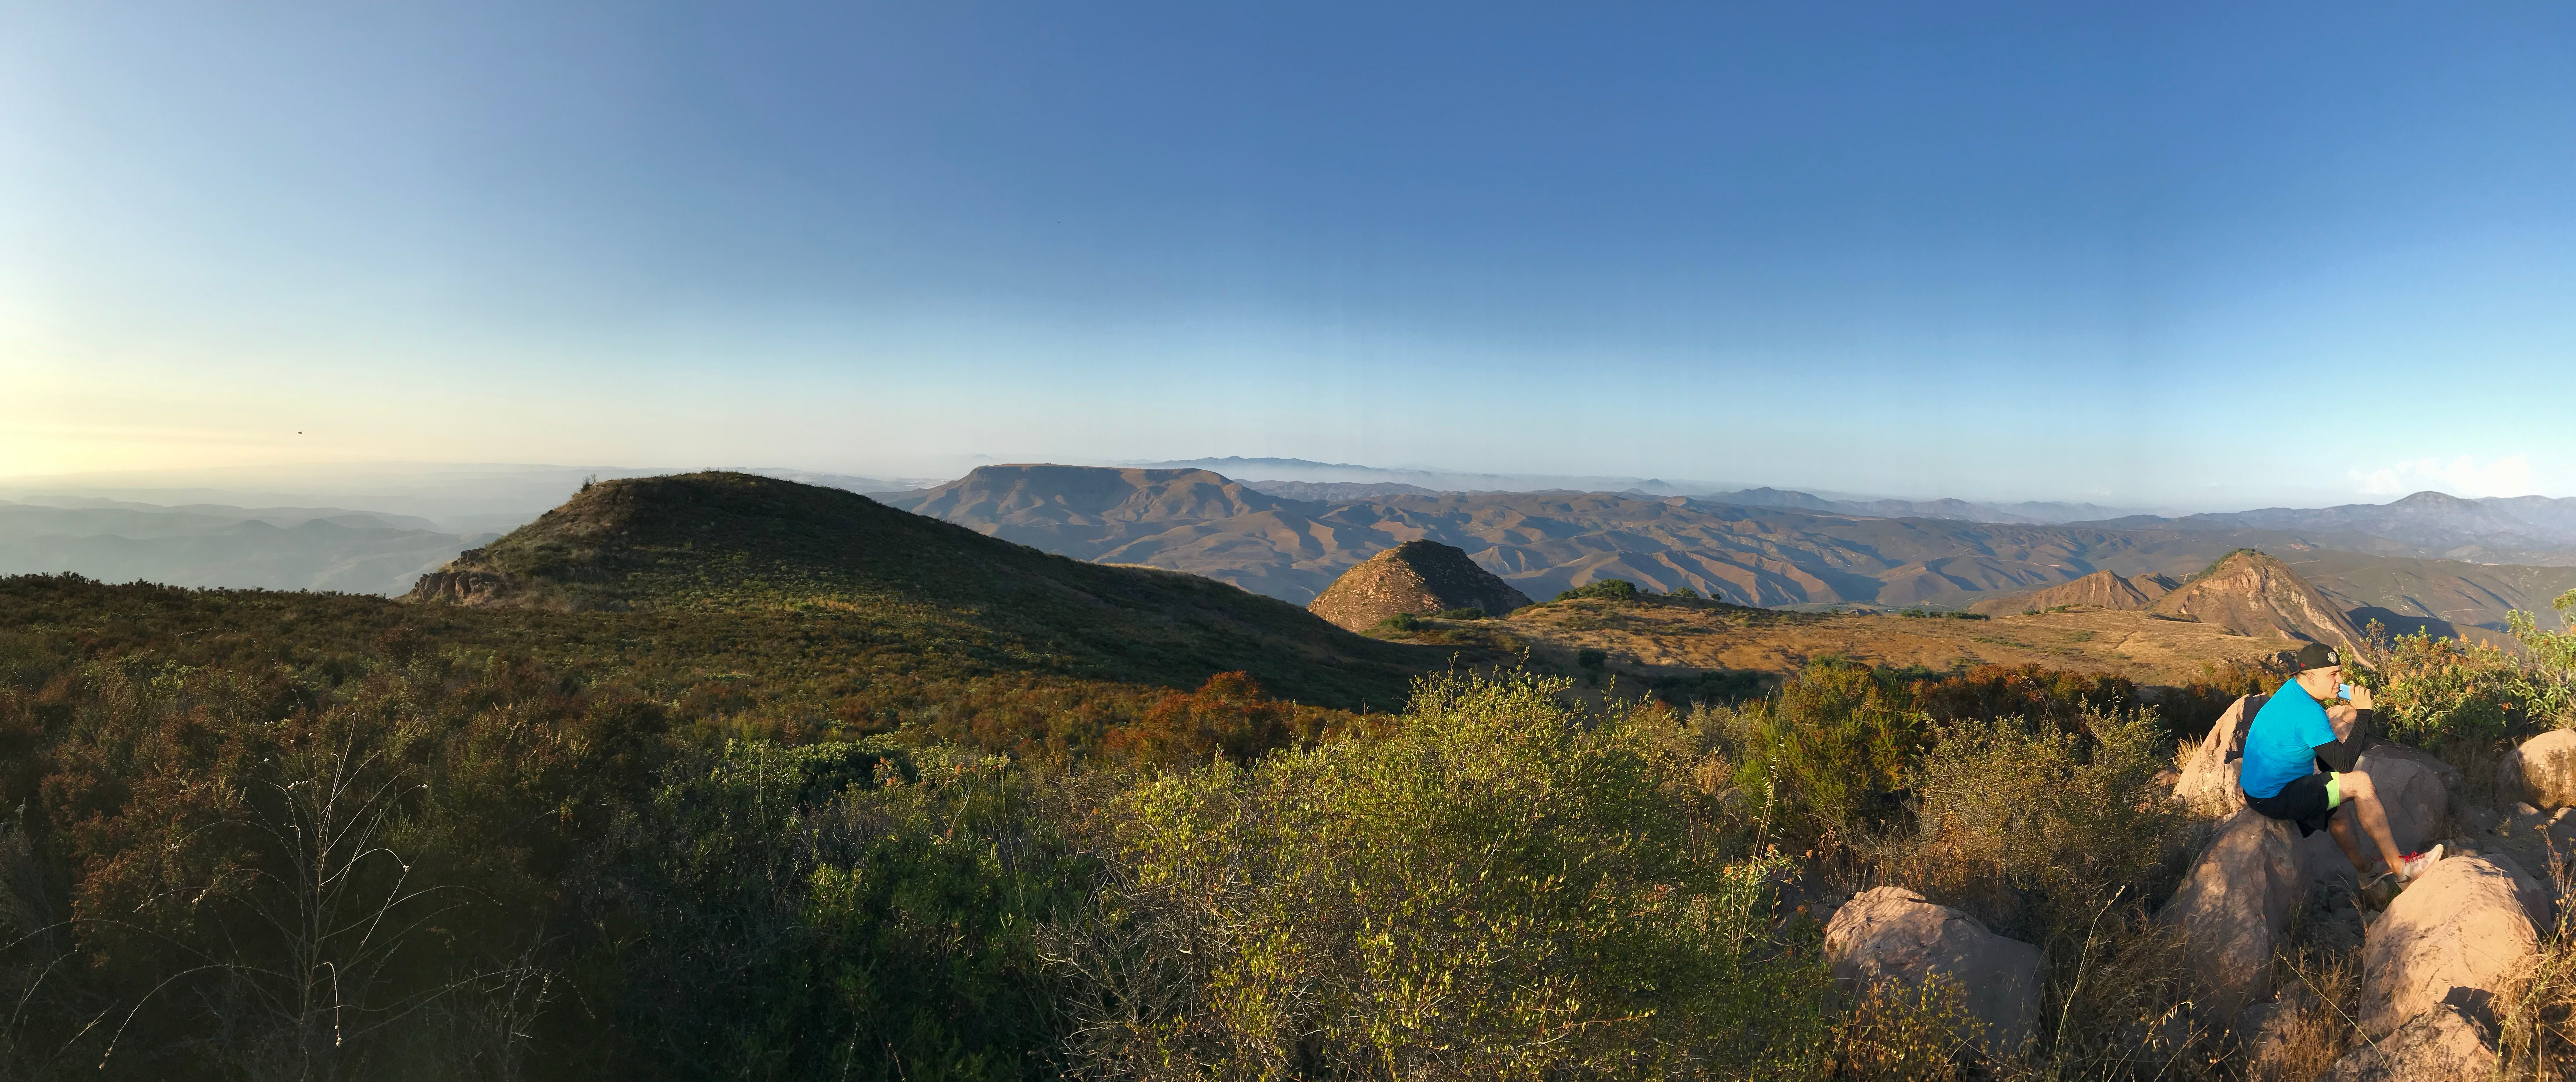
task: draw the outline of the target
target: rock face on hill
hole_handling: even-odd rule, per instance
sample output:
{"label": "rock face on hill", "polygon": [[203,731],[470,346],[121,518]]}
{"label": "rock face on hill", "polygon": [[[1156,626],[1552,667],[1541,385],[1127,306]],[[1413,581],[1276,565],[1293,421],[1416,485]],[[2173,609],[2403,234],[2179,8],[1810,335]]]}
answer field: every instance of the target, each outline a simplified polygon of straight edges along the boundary
{"label": "rock face on hill", "polygon": [[2209,569],[2156,601],[2148,610],[2154,613],[2195,619],[2247,635],[2281,635],[2328,644],[2348,653],[2357,652],[2363,637],[2344,612],[2281,561],[2251,549],[2233,552],[2213,564]]}
{"label": "rock face on hill", "polygon": [[1408,541],[1350,568],[1307,607],[1310,612],[1346,629],[1361,630],[1400,613],[1425,614],[1475,607],[1497,616],[1532,603],[1527,596],[1473,562],[1460,548],[1426,541]]}

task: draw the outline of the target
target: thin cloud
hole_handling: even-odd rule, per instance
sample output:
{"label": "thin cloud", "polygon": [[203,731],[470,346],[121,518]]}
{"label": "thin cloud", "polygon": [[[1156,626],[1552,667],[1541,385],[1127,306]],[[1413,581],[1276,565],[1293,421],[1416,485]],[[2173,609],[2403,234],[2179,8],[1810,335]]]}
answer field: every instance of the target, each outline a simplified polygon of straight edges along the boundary
{"label": "thin cloud", "polygon": [[2530,492],[2532,471],[2527,454],[2513,454],[2481,464],[2470,455],[2462,455],[2446,462],[2436,456],[2402,462],[2377,470],[2353,470],[2349,472],[2362,493],[2374,495],[2399,495],[2430,488],[2465,497],[2521,495]]}

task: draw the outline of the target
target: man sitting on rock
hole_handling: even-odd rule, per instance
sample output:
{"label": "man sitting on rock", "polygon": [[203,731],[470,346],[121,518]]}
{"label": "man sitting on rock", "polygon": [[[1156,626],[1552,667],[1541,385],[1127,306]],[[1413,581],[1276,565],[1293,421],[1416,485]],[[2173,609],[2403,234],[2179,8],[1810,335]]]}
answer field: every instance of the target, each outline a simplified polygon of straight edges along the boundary
{"label": "man sitting on rock", "polygon": [[[2393,874],[2400,889],[2444,855],[2439,845],[2424,853],[2401,855],[2369,777],[2355,769],[2367,737],[2364,730],[2372,716],[2372,699],[2368,688],[2350,688],[2351,704],[2327,706],[2342,697],[2340,659],[2334,648],[2311,642],[2297,653],[2298,675],[2267,700],[2247,731],[2239,780],[2249,806],[2266,817],[2298,824],[2302,837],[2326,828],[2370,886]],[[2375,876],[2354,837],[2352,823],[2355,818],[2377,850],[2386,870]],[[2352,816],[2335,816],[2346,803],[2355,809]]]}

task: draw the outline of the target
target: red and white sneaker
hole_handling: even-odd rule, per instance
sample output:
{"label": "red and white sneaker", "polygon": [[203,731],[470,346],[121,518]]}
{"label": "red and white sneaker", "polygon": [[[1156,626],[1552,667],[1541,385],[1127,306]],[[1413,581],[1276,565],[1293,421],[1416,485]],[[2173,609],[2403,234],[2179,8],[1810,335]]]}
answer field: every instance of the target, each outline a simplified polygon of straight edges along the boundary
{"label": "red and white sneaker", "polygon": [[2402,866],[2395,871],[2400,885],[2409,884],[2418,878],[2435,863],[2444,858],[2446,846],[2437,844],[2425,851],[2404,856]]}

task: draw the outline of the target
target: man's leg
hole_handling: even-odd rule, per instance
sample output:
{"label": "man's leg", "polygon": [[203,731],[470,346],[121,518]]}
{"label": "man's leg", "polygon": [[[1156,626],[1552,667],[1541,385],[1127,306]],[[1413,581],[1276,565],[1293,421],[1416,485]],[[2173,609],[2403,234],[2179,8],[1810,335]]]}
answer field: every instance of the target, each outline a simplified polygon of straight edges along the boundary
{"label": "man's leg", "polygon": [[2335,815],[2328,819],[2329,833],[2340,848],[2358,871],[2367,872],[2370,862],[2363,854],[2352,834],[2351,815]]}
{"label": "man's leg", "polygon": [[2392,832],[2368,775],[2358,772],[2334,774],[2331,780],[2343,803],[2350,804],[2362,830],[2375,845],[2389,870],[2394,871],[2403,868],[2403,855],[2394,844]]}

